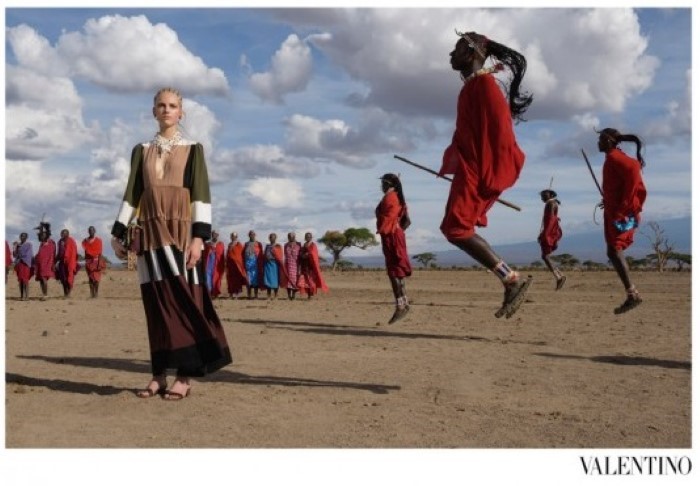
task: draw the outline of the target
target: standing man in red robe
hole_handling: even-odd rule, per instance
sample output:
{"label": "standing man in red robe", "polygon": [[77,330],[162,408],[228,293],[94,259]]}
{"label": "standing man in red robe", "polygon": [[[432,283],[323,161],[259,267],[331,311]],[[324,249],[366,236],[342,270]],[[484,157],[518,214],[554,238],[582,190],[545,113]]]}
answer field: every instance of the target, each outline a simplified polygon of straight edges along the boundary
{"label": "standing man in red robe", "polygon": [[90,293],[92,298],[97,298],[102,272],[105,268],[105,264],[102,258],[103,245],[101,239],[96,236],[96,231],[94,226],[88,227],[88,237],[82,240],[82,247],[84,251],[85,268],[89,279]]}
{"label": "standing man in red robe", "polygon": [[[525,156],[518,146],[513,129],[512,119],[521,120],[533,97],[520,93],[520,85],[525,74],[527,62],[521,54],[478,33],[461,33],[455,48],[450,54],[452,68],[460,73],[464,84],[458,98],[456,127],[451,145],[445,151],[440,175],[454,174],[443,220],[440,228],[448,241],[461,249],[496,275],[504,285],[504,297],[502,305],[495,315],[510,317],[516,312],[524,300],[531,279],[524,279],[496,254],[486,240],[475,233],[476,226],[487,226],[487,212],[505,190],[514,185],[524,164]],[[491,72],[503,69],[504,65],[512,72],[512,78],[505,97]],[[491,56],[500,62],[492,68],[483,68],[485,60]]]}
{"label": "standing man in red robe", "polygon": [[211,235],[211,240],[206,243],[203,254],[203,261],[208,263],[211,254],[213,253],[213,265],[211,269],[211,283],[210,296],[213,298],[217,298],[221,293],[221,285],[223,276],[225,272],[226,261],[225,256],[226,249],[224,243],[218,240],[219,234],[214,230]]}
{"label": "standing man in red robe", "polygon": [[37,236],[40,243],[38,251],[34,259],[34,268],[35,280],[39,281],[42,294],[40,300],[46,300],[48,296],[48,280],[56,277],[55,272],[56,243],[51,238],[50,223],[45,222],[41,222],[39,226],[35,229],[39,230]]}
{"label": "standing man in red robe", "polygon": [[63,229],[61,232],[61,237],[58,242],[58,251],[56,259],[56,272],[57,278],[62,284],[64,292],[64,297],[69,297],[71,293],[74,283],[74,278],[77,273],[79,268],[78,263],[78,253],[77,244],[73,238],[69,236],[69,230]]}
{"label": "standing man in red robe", "polygon": [[381,176],[381,189],[384,195],[375,211],[377,232],[380,235],[387,273],[391,283],[396,305],[394,313],[388,323],[392,324],[405,317],[410,310],[405,287],[405,278],[410,277],[412,273],[412,269],[408,255],[404,230],[406,223],[402,226],[401,221],[406,221],[407,208],[400,179],[396,174],[388,173]]}
{"label": "standing man in red robe", "polygon": [[[635,231],[641,220],[642,209],[647,193],[642,177],[642,172],[645,162],[641,154],[642,142],[635,134],[622,134],[615,128],[606,128],[599,132],[598,148],[605,156],[602,187],[603,191],[604,232],[607,249],[607,256],[615,269],[625,288],[627,296],[623,304],[614,309],[614,314],[620,314],[628,311],[641,304],[642,300],[638,291],[632,282],[624,252],[633,242]],[[630,157],[617,147],[622,142],[634,142],[637,148],[636,159]]]}
{"label": "standing man in red robe", "polygon": [[28,234],[24,232],[20,234],[20,242],[13,242],[14,269],[18,280],[20,291],[20,300],[25,301],[29,300],[28,293],[28,288],[34,269],[33,259],[34,259],[32,243],[28,240]]}
{"label": "standing man in red robe", "polygon": [[329,291],[321,272],[320,263],[317,245],[313,241],[312,233],[308,232],[305,235],[305,241],[301,248],[299,257],[300,259],[300,270],[297,286],[301,295],[307,294],[309,300],[316,295],[319,288],[324,292]]}
{"label": "standing man in red robe", "polygon": [[560,219],[558,216],[558,208],[561,203],[557,198],[557,193],[550,189],[542,190],[540,194],[542,200],[545,204],[540,234],[537,239],[541,248],[541,256],[547,267],[552,273],[556,279],[556,285],[555,290],[560,290],[564,285],[566,278],[550,259],[550,255],[557,249],[559,241],[563,235],[560,225]]}
{"label": "standing man in red robe", "polygon": [[230,234],[231,241],[228,246],[226,257],[226,264],[227,286],[230,298],[238,297],[241,292],[243,287],[247,282],[243,257],[243,244],[238,239],[238,235],[235,231]]}

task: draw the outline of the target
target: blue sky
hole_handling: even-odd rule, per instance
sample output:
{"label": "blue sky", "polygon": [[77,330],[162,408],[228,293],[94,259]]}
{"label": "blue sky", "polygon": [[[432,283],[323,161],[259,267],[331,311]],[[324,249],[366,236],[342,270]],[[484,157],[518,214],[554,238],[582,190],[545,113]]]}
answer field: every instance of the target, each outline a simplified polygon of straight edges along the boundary
{"label": "blue sky", "polygon": [[[92,224],[107,241],[126,184],[128,158],[134,144],[151,139],[157,128],[150,113],[153,93],[164,84],[178,87],[185,97],[185,136],[204,143],[212,186],[213,222],[226,242],[232,230],[244,234],[254,228],[258,235],[313,232],[319,238],[326,230],[360,226],[374,228],[374,209],[381,196],[378,177],[385,172],[400,172],[412,217],[408,238],[409,253],[452,249],[438,230],[450,184],[393,159],[395,153],[437,169],[454,130],[455,106],[462,81],[449,65],[448,55],[457,39],[453,29],[474,30],[524,53],[529,62],[524,87],[534,94],[534,102],[515,132],[528,158],[518,183],[501,197],[522,206],[522,213],[496,205],[489,214],[489,227],[480,232],[494,245],[534,240],[539,232],[542,209],[538,194],[553,179],[562,202],[561,215],[565,236],[598,229],[591,216],[599,197],[579,151],[584,147],[599,177],[602,162],[593,128],[613,127],[642,136],[646,143],[644,177],[649,193],[644,215],[646,222],[691,215],[691,17],[689,8],[519,9],[436,8],[429,9],[75,8],[9,8],[5,9],[6,236],[12,242],[21,231],[31,231],[44,213],[57,233],[64,226],[81,239]],[[622,145],[632,155],[634,145]]]}

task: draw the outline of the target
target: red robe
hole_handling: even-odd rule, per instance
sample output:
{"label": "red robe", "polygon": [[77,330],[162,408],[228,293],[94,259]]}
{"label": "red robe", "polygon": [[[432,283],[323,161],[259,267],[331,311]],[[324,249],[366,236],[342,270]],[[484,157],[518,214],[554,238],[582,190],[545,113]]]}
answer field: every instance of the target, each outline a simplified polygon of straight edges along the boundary
{"label": "red robe", "polygon": [[554,200],[550,200],[545,204],[541,231],[538,237],[538,241],[540,245],[542,257],[543,257],[552,253],[558,248],[558,243],[563,234],[560,225],[560,220],[558,216],[558,203]]}
{"label": "red robe", "polygon": [[59,250],[58,270],[57,279],[58,279],[72,289],[74,282],[74,278],[79,268],[77,256],[78,256],[77,242],[71,237],[69,237],[65,240],[59,240],[59,248],[62,243],[64,247],[63,255]]}
{"label": "red robe", "polygon": [[602,184],[604,208],[604,228],[606,244],[618,250],[626,250],[633,242],[635,228],[619,233],[613,222],[623,220],[629,216],[634,216],[639,225],[642,209],[647,193],[642,177],[641,166],[639,161],[627,155],[617,147],[606,153],[606,157],[603,167],[603,180]]}
{"label": "red robe", "polygon": [[300,253],[300,274],[297,286],[301,294],[315,295],[319,289],[327,293],[328,289],[321,273],[320,263],[316,244],[313,242],[303,243]]}
{"label": "red robe", "polygon": [[54,269],[55,265],[56,245],[54,241],[50,238],[46,241],[40,243],[38,251],[34,259],[34,268],[35,280],[40,281],[55,278],[55,273]]}
{"label": "red robe", "polygon": [[525,158],[516,141],[509,106],[494,77],[490,73],[473,77],[464,84],[458,98],[456,127],[451,145],[445,150],[440,175],[454,174],[443,220],[440,229],[448,240],[461,240],[469,238],[475,233],[475,226],[487,226],[487,212],[503,191],[514,185],[524,164]]}
{"label": "red robe", "polygon": [[[279,288],[286,288],[288,283],[288,275],[286,267],[284,264],[284,258],[283,247],[279,244],[276,243],[273,247],[272,250],[276,263],[278,267],[279,283]],[[264,275],[263,277],[263,283],[264,281]]]}
{"label": "red robe", "polygon": [[245,267],[243,260],[243,244],[239,242],[229,244],[226,259],[226,263],[227,285],[229,294],[236,294],[241,292],[243,286],[247,283]]}
{"label": "red robe", "polygon": [[412,275],[412,269],[407,251],[405,234],[399,224],[400,218],[407,209],[401,205],[397,194],[393,189],[386,192],[375,211],[377,231],[381,238],[382,248],[385,259],[386,267],[389,277],[400,278],[404,278]]}
{"label": "red robe", "polygon": [[225,272],[226,265],[225,252],[225,246],[223,242],[218,241],[214,244],[210,243],[206,243],[203,253],[202,260],[207,263],[209,254],[213,251],[215,253],[213,274],[212,279],[212,288],[210,294],[211,296],[216,297],[221,294],[221,284],[223,276]]}
{"label": "red robe", "polygon": [[88,237],[82,241],[82,245],[85,255],[85,267],[90,281],[95,282],[99,282],[101,279],[102,270],[104,269],[104,265],[101,260],[103,246],[102,245],[102,241],[99,237],[95,236],[91,242]]}
{"label": "red robe", "polygon": [[6,239],[6,269],[9,268],[12,263],[13,259],[12,256],[12,252],[10,248],[9,244]]}

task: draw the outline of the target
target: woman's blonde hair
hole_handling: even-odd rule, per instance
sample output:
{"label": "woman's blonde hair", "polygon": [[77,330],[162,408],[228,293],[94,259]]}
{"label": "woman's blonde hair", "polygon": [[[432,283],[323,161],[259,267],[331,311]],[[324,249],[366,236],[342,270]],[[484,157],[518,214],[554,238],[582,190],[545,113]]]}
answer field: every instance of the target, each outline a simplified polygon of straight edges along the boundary
{"label": "woman's blonde hair", "polygon": [[156,105],[158,97],[163,93],[167,92],[172,93],[176,95],[180,104],[181,109],[182,107],[182,96],[180,92],[176,88],[170,87],[164,87],[160,89],[159,89],[155,95],[153,101],[154,106]]}

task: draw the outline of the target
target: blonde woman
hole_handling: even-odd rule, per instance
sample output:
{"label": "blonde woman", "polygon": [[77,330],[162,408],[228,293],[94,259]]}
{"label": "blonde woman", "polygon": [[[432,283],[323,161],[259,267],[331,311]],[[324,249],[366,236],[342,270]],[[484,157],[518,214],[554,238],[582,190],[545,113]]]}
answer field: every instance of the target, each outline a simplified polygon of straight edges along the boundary
{"label": "blonde woman", "polygon": [[[208,176],[202,145],[183,138],[178,126],[184,114],[181,94],[175,88],[162,88],[154,96],[153,113],[159,128],[152,140],[135,146],[131,158],[131,170],[120,210],[112,230],[112,245],[118,258],[125,259],[127,255],[126,241],[127,229],[138,208],[138,224],[141,228],[141,246],[137,251],[137,268],[148,328],[152,373],[152,378],[146,388],[136,393],[138,397],[147,398],[160,395],[167,400],[179,400],[189,396],[191,388],[190,378],[208,374],[232,362],[231,355],[222,327],[205,285],[205,275],[201,259],[203,244],[211,236],[211,204]],[[166,385],[167,369],[176,369],[176,378],[169,389]]]}

